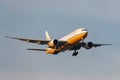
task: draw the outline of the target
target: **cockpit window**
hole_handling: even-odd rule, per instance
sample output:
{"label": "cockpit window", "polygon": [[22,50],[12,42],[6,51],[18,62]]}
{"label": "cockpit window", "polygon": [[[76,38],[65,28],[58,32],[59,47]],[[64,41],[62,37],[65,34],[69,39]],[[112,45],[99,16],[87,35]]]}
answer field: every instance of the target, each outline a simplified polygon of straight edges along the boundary
{"label": "cockpit window", "polygon": [[80,31],[87,31],[87,29],[83,29]]}

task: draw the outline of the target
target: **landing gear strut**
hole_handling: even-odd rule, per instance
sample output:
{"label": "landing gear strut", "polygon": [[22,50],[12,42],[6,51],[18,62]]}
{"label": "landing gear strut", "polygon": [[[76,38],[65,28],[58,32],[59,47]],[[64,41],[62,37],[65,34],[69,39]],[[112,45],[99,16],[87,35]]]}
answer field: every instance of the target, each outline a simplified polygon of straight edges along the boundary
{"label": "landing gear strut", "polygon": [[77,56],[78,55],[78,51],[77,53],[76,49],[72,55],[73,56]]}

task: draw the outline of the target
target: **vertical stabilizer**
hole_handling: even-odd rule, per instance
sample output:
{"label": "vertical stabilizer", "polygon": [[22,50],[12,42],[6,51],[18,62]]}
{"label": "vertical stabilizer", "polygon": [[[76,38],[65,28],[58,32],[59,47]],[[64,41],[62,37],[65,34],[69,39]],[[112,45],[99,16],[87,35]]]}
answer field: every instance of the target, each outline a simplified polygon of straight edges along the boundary
{"label": "vertical stabilizer", "polygon": [[51,40],[49,35],[47,31],[45,31],[46,40]]}

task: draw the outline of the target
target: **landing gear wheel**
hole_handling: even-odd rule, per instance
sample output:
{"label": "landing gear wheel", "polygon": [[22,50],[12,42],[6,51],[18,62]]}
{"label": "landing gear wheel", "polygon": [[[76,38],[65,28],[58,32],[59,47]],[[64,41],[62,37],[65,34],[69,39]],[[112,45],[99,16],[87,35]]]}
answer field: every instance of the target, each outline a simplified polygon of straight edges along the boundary
{"label": "landing gear wheel", "polygon": [[53,55],[57,55],[58,53],[58,51],[56,49],[54,53],[53,54]]}
{"label": "landing gear wheel", "polygon": [[52,54],[55,55],[57,55],[57,53]]}
{"label": "landing gear wheel", "polygon": [[72,55],[73,56],[77,56],[78,54],[79,53],[75,51]]}

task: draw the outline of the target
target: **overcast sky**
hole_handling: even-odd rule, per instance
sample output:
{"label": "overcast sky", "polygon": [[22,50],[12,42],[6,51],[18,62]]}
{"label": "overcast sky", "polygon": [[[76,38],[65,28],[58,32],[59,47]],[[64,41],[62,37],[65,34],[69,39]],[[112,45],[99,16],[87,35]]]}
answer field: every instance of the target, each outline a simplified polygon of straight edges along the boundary
{"label": "overcast sky", "polygon": [[[56,80],[109,80],[120,80],[120,0],[0,0],[0,80]],[[87,28],[89,33],[85,41],[91,41],[97,43],[112,43],[114,46],[108,46],[96,48],[92,48],[91,50],[87,50],[83,49],[79,50],[79,54],[76,58],[71,56],[74,51],[68,51],[61,53],[56,56],[51,55],[47,55],[43,52],[29,51],[25,50],[28,48],[44,48],[47,46],[43,46],[14,40],[3,38],[6,36],[20,37],[24,38],[39,39],[45,39],[44,31],[47,30],[49,33],[52,39],[58,39],[69,33],[74,30],[82,27]]]}

